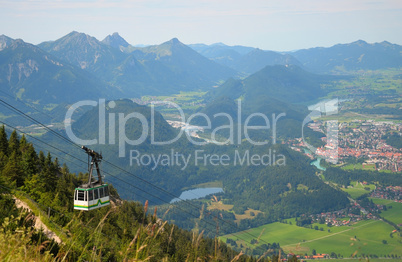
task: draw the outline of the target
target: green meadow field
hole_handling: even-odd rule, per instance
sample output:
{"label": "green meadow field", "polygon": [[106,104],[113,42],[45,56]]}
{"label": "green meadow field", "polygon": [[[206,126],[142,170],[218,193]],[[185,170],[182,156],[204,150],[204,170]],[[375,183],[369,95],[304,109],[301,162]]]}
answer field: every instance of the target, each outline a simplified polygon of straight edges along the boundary
{"label": "green meadow field", "polygon": [[356,199],[361,196],[370,192],[371,191],[366,191],[365,189],[357,188],[343,188],[342,190],[349,194],[351,198]]}
{"label": "green meadow field", "polygon": [[370,165],[368,164],[363,167],[363,165],[361,164],[349,164],[347,165],[342,167],[342,169],[347,170],[352,170],[357,169],[366,170],[375,171],[376,169],[375,164],[370,164]]}
{"label": "green meadow field", "polygon": [[390,221],[398,225],[398,224],[402,224],[402,203],[398,203],[391,200],[390,200],[371,198],[372,199],[374,203],[379,204],[386,205],[387,207],[387,211],[382,211],[381,216]]}
{"label": "green meadow field", "polygon": [[[390,235],[394,228],[383,221],[377,220],[361,221],[351,226],[333,227],[327,227],[326,225],[314,224],[323,227],[323,231],[296,226],[292,221],[292,225],[277,222],[248,230],[249,235],[244,231],[236,234],[220,237],[224,242],[228,237],[236,241],[239,247],[241,245],[253,248],[256,246],[247,245],[245,241],[250,241],[254,238],[250,234],[257,237],[261,234],[259,244],[279,242],[284,251],[302,255],[306,254],[311,255],[314,248],[317,253],[329,253],[334,252],[344,257],[358,256],[374,254],[380,257],[393,254],[398,256],[402,256],[402,244],[400,236],[396,234]],[[385,239],[386,244],[382,243]]]}
{"label": "green meadow field", "polygon": [[[362,195],[369,193],[370,191],[375,189],[375,185],[372,184],[364,185],[359,182],[355,181],[350,182],[350,186],[353,188],[343,188],[342,190],[348,193],[351,197],[351,198],[355,199],[361,196]],[[365,188],[369,188],[371,190],[366,190]]]}

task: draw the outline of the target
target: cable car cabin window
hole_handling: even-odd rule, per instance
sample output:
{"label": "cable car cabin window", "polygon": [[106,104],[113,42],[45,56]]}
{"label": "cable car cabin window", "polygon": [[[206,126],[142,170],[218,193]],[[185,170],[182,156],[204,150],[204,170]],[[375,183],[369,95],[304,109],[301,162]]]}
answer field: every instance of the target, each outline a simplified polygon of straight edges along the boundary
{"label": "cable car cabin window", "polygon": [[93,191],[89,190],[88,193],[88,201],[92,201],[93,199]]}
{"label": "cable car cabin window", "polygon": [[98,194],[98,189],[94,189],[94,199],[99,199]]}
{"label": "cable car cabin window", "polygon": [[103,198],[104,196],[104,192],[103,188],[99,188],[99,192],[100,198]]}
{"label": "cable car cabin window", "polygon": [[78,201],[85,201],[85,191],[82,191],[78,190],[77,193],[78,197],[77,195]]}
{"label": "cable car cabin window", "polygon": [[106,187],[108,186],[104,187],[104,192],[105,196],[109,196],[108,187]]}

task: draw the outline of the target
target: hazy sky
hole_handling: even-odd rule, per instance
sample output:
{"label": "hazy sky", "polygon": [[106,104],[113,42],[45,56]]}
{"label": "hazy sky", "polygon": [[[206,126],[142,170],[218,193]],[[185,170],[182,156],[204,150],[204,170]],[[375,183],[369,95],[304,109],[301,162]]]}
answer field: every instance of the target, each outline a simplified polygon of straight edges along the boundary
{"label": "hazy sky", "polygon": [[74,30],[88,34],[100,40],[116,31],[131,44],[159,44],[175,37],[186,44],[197,43],[210,43],[222,42],[229,45],[246,45],[268,50],[284,51],[319,46],[329,46],[339,43],[347,43],[362,39],[368,42],[380,42],[386,40],[393,43],[402,44],[402,0],[253,0],[242,1],[234,0],[119,0],[115,1],[105,0],[32,0],[28,1],[18,0],[0,0],[0,33],[15,38],[21,38],[28,42],[36,44],[48,40],[54,40],[63,36]]}

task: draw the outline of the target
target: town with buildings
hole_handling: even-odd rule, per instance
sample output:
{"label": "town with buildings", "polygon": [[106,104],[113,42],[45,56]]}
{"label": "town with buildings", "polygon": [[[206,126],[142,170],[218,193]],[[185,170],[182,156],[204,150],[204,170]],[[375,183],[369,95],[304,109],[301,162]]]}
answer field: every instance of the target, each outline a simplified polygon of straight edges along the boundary
{"label": "town with buildings", "polygon": [[392,200],[396,202],[402,203],[402,186],[390,186],[386,187],[378,187],[373,191],[370,193],[370,197],[383,199]]}
{"label": "town with buildings", "polygon": [[[315,131],[325,133],[326,137],[321,138],[326,145],[318,148],[314,148],[314,154],[330,162],[340,164],[347,164],[350,159],[360,160],[363,169],[382,170],[388,170],[394,172],[402,172],[402,150],[394,147],[386,143],[385,136],[391,133],[395,133],[401,135],[402,127],[402,123],[384,122],[377,122],[370,120],[353,120],[355,121],[338,123],[337,121],[327,121],[329,122],[315,121],[308,126]],[[291,148],[301,152],[306,149],[311,150],[312,146],[307,145],[302,138],[289,141]],[[306,155],[313,157],[308,151]]]}
{"label": "town with buildings", "polygon": [[[313,227],[313,224],[317,223],[331,227],[348,226],[352,225],[356,222],[364,220],[374,220],[381,219],[381,212],[386,210],[386,206],[381,204],[376,204],[367,198],[363,198],[362,200],[352,200],[350,207],[341,210],[311,215],[303,215],[299,218],[305,222],[300,226],[306,226],[318,230],[323,230],[323,228],[319,226]],[[390,200],[396,202],[402,203],[402,186],[390,186],[386,187],[378,187],[370,193],[369,197]]]}

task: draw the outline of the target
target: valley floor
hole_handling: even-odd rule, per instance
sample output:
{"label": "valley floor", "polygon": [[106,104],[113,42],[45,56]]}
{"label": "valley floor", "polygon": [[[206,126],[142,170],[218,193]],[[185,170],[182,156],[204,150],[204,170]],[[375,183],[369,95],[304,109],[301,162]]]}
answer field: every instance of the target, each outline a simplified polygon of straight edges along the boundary
{"label": "valley floor", "polygon": [[[402,240],[398,232],[396,232],[394,227],[382,220],[367,220],[356,222],[351,225],[338,227],[315,223],[313,227],[317,226],[323,229],[319,230],[296,226],[296,219],[288,219],[287,224],[278,222],[269,224],[231,235],[224,236],[221,238],[224,242],[229,238],[236,241],[237,247],[250,248],[256,248],[245,242],[249,242],[253,239],[249,235],[260,236],[260,244],[267,243],[279,243],[285,252],[298,254],[303,256],[312,254],[314,249],[317,253],[331,254],[333,252],[339,257],[350,258],[354,256],[375,255],[379,257],[396,256],[402,256]],[[394,220],[396,222],[402,217],[400,212],[402,207],[402,203],[391,202],[386,204],[393,207],[381,214],[385,218]]]}

